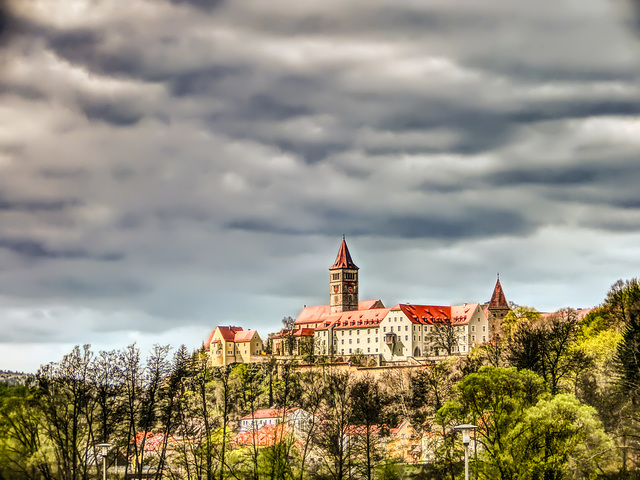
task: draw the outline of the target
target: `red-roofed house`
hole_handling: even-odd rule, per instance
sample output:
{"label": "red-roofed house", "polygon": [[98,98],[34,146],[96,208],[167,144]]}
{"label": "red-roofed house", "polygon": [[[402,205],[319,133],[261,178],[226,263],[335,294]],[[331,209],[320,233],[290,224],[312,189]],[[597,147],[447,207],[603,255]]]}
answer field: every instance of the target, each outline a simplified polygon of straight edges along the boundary
{"label": "red-roofed house", "polygon": [[211,334],[205,344],[205,348],[209,353],[211,364],[217,366],[235,363],[251,363],[251,356],[260,355],[263,349],[263,344],[257,331],[255,330],[243,330],[242,327],[228,326],[218,326]]}
{"label": "red-roofed house", "polygon": [[303,355],[306,353],[313,353],[314,329],[312,328],[295,328],[290,330],[284,329],[273,336],[272,342],[272,347],[274,355]]}
{"label": "red-roofed house", "polygon": [[473,344],[488,342],[488,320],[483,310],[478,303],[452,306],[442,306],[399,304],[392,308],[381,324],[382,350],[383,358],[387,361],[405,360],[409,357],[428,357],[450,355],[442,343],[442,337],[445,331],[451,345],[451,354],[467,354]]}

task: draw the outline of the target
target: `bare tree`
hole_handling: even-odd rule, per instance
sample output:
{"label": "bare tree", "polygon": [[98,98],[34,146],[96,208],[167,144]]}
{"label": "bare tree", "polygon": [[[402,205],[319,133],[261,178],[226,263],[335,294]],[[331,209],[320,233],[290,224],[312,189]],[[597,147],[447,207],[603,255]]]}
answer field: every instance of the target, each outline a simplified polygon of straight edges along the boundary
{"label": "bare tree", "polygon": [[465,336],[465,332],[464,327],[454,324],[451,318],[446,317],[435,321],[434,320],[433,329],[429,337],[431,347],[436,349],[445,351],[447,355],[451,355],[455,352],[462,341],[464,344]]}

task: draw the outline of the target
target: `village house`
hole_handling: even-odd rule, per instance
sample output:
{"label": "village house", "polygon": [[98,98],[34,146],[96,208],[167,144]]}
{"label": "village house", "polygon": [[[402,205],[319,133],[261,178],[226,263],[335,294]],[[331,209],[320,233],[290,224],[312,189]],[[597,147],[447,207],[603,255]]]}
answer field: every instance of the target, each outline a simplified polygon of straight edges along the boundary
{"label": "village house", "polygon": [[208,352],[211,365],[217,366],[228,365],[234,363],[249,363],[252,361],[251,357],[261,355],[263,351],[263,344],[257,331],[255,330],[243,330],[242,327],[230,326],[218,326],[211,334],[205,344],[205,350]]}

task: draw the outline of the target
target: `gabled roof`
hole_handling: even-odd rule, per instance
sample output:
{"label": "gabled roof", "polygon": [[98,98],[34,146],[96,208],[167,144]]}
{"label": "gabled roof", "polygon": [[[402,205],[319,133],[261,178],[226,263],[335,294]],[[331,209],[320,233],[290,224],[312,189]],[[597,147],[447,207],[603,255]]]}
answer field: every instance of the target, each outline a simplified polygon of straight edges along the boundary
{"label": "gabled roof", "polygon": [[236,333],[243,330],[242,327],[228,326],[220,326],[216,327],[218,328],[224,340],[230,342],[235,341],[235,337]]}
{"label": "gabled roof", "polygon": [[330,268],[330,270],[335,269],[347,268],[352,269],[358,269],[351,257],[350,253],[346,244],[346,241],[343,236],[343,239],[337,255],[336,259],[334,263]]}
{"label": "gabled roof", "polygon": [[498,277],[488,308],[491,309],[510,309],[500,282]]}
{"label": "gabled roof", "polygon": [[[295,325],[303,325],[313,323],[319,323],[324,321],[331,313],[330,305],[321,305],[319,306],[305,306],[300,313],[295,321]],[[384,307],[380,299],[375,299],[373,300],[366,300],[358,302],[358,310],[366,310],[380,308],[384,308]]]}
{"label": "gabled roof", "polygon": [[245,330],[247,331],[241,330],[243,331],[239,331],[235,332],[235,337],[234,341],[237,343],[244,342],[248,342],[252,341],[253,337],[257,333],[256,330]]}

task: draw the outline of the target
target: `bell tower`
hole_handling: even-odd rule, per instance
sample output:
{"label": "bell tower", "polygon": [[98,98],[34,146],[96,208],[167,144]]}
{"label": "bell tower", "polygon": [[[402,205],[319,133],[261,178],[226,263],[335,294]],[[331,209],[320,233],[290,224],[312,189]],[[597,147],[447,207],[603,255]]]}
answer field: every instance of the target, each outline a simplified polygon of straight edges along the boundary
{"label": "bell tower", "polygon": [[349,252],[344,236],[334,264],[329,268],[330,276],[330,309],[331,313],[356,310],[358,309],[358,268],[353,261]]}

